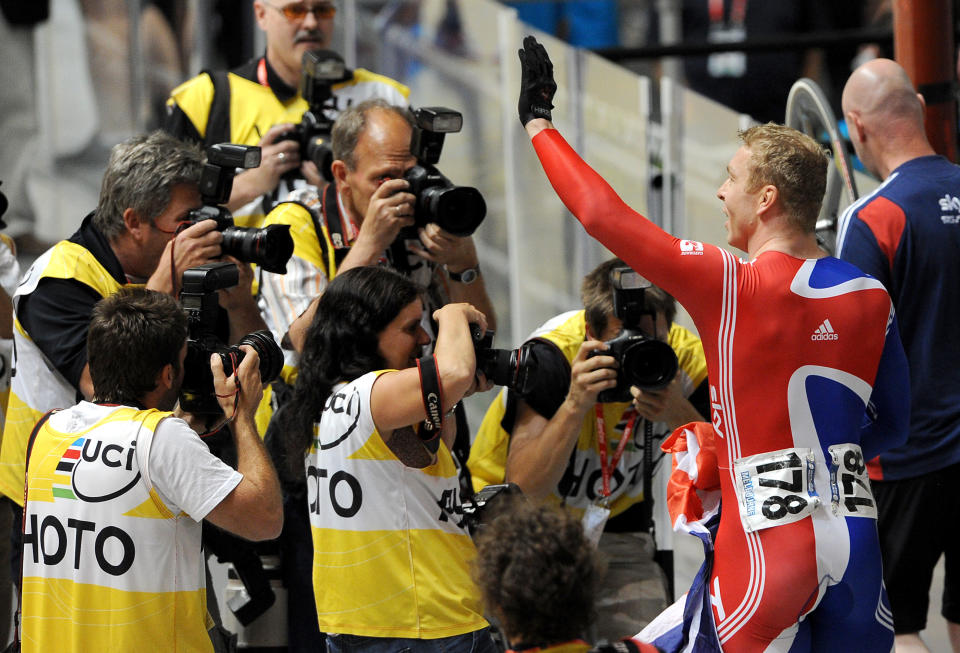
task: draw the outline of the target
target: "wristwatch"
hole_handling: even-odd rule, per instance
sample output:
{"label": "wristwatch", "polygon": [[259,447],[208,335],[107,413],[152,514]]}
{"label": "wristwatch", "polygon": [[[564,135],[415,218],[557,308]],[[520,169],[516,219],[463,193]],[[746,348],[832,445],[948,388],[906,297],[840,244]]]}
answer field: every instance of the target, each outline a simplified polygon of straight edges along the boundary
{"label": "wristwatch", "polygon": [[474,283],[480,277],[480,272],[479,263],[475,266],[464,270],[458,273],[447,270],[449,277],[452,281],[458,282],[467,285]]}

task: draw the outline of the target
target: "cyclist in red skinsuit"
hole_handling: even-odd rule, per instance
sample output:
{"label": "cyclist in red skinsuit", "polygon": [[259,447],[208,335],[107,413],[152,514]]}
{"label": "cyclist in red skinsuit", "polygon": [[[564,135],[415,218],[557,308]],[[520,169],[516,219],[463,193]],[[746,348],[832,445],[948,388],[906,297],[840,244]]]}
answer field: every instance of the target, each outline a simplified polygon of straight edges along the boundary
{"label": "cyclist in red skinsuit", "polygon": [[717,640],[727,651],[891,650],[894,636],[882,579],[873,501],[863,461],[905,440],[908,404],[906,364],[888,294],[877,280],[819,250],[813,230],[825,186],[827,158],[816,142],[794,130],[769,123],[741,133],[744,143],[728,165],[729,176],[717,193],[728,220],[729,243],[749,254],[746,262],[713,245],[673,237],[624,204],[604,180],[580,159],[549,122],[553,91],[552,66],[543,48],[529,36],[520,52],[523,73],[519,113],[549,179],[567,207],[593,236],[642,274],[675,296],[691,314],[702,339],[709,371],[723,506],[709,583]]}

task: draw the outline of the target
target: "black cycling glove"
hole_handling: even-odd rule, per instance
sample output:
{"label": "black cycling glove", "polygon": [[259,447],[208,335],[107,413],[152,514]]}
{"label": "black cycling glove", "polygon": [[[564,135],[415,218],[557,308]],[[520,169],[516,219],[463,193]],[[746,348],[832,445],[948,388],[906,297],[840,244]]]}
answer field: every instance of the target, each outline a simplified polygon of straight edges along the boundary
{"label": "black cycling glove", "polygon": [[521,64],[521,88],[518,104],[519,118],[523,125],[535,118],[543,118],[547,120],[552,120],[551,110],[554,106],[552,100],[557,88],[553,75],[553,65],[544,47],[532,36],[527,36],[523,42],[523,48],[519,49],[518,53]]}

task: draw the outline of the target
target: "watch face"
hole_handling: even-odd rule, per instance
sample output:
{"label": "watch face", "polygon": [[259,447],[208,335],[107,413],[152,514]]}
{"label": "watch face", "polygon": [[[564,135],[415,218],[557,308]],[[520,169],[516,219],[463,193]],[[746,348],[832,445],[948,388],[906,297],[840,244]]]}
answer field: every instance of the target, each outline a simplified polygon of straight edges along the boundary
{"label": "watch face", "polygon": [[468,284],[473,282],[477,279],[478,275],[478,271],[474,268],[469,269],[465,270],[460,274],[460,281],[465,284]]}

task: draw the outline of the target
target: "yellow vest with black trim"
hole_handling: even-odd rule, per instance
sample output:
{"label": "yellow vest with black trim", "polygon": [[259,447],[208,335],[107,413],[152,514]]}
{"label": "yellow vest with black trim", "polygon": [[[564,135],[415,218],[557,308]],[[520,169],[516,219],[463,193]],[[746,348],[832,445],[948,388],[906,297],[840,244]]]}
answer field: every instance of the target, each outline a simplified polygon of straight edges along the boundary
{"label": "yellow vest with black trim", "polygon": [[313,579],[320,631],[364,636],[433,639],[464,634],[486,627],[478,589],[471,579],[470,566],[476,550],[463,522],[456,466],[446,445],[441,442],[435,463],[420,469],[405,466],[386,445],[373,422],[370,405],[371,389],[380,372],[371,372],[350,383],[338,386],[328,399],[306,458],[308,507],[314,546]]}
{"label": "yellow vest with black trim", "polygon": [[[0,492],[22,506],[26,447],[29,435],[37,421],[49,410],[73,405],[77,398],[77,390],[55,368],[36,345],[16,317],[14,323],[14,369],[0,449]],[[78,244],[68,241],[60,241],[36,260],[25,275],[13,298],[15,312],[21,298],[33,293],[42,278],[70,279],[83,283],[103,297],[114,294],[122,287],[89,250]]]}
{"label": "yellow vest with black trim", "polygon": [[[274,125],[284,123],[299,123],[309,106],[299,93],[285,102],[279,99],[271,88],[231,72],[226,74],[229,84],[229,122],[230,128],[229,143],[258,146],[262,137]],[[346,107],[370,98],[381,97],[394,104],[406,106],[410,91],[407,87],[388,77],[362,69],[354,69],[352,79],[333,85],[332,90],[339,107]],[[214,84],[209,74],[201,74],[176,87],[166,103],[178,106],[190,120],[204,140],[214,100]],[[265,214],[235,212],[234,216],[237,226],[260,226]]]}
{"label": "yellow vest with black trim", "polygon": [[213,651],[207,632],[205,574],[200,542],[202,525],[182,513],[175,515],[168,510],[149,481],[149,450],[157,425],[171,413],[120,406],[88,427],[72,431],[69,426],[79,419],[70,413],[103,409],[85,402],[53,416],[40,428],[31,452],[23,554],[22,651]]}
{"label": "yellow vest with black trim", "polygon": [[[598,500],[602,482],[595,411],[591,409],[584,418],[576,445],[563,477],[547,500],[563,505],[579,516],[587,507]],[[490,405],[480,426],[467,463],[475,492],[488,485],[504,482],[510,435],[501,425],[507,410],[508,390],[504,387]],[[643,447],[644,419],[638,417],[632,435],[611,478],[611,516],[615,516],[643,499]],[[699,338],[677,324],[672,324],[666,340],[677,355],[685,395],[689,396],[707,376],[706,362]],[[544,339],[556,345],[571,364],[586,336],[585,311],[579,310],[562,314],[551,319],[532,334],[531,338]],[[612,458],[630,415],[634,412],[630,403],[603,403],[602,407],[607,433],[608,460]],[[665,424],[654,424],[653,435],[662,437],[668,429]]]}

